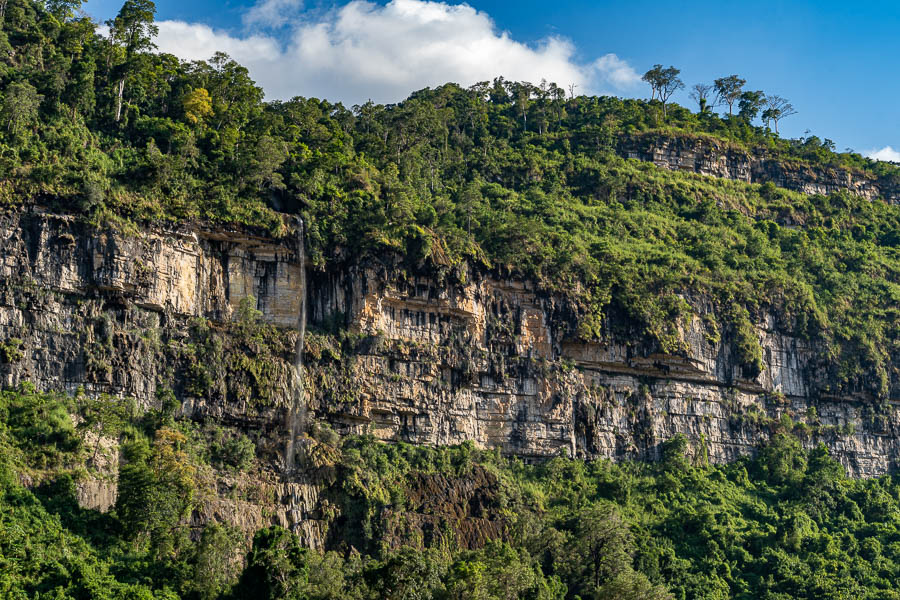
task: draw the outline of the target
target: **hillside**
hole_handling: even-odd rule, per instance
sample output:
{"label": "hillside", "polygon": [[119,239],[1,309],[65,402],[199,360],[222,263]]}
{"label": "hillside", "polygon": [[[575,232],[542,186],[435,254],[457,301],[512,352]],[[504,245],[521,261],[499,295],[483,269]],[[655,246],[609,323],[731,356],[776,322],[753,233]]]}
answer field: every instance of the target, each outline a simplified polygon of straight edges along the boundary
{"label": "hillside", "polygon": [[[233,598],[891,598],[900,563],[896,468],[900,455],[900,167],[836,151],[828,139],[785,140],[748,120],[644,101],[567,95],[555,86],[503,81],[420,90],[396,105],[344,106],[313,98],[268,103],[245,69],[224,55],[190,63],[153,52],[153,2],[128,1],[107,35],[68,2],[9,1],[1,5],[0,65],[0,326],[0,591],[9,597]],[[301,428],[293,440],[294,363],[302,299],[308,307]]]}
{"label": "hillside", "polygon": [[[430,269],[451,275],[464,263],[494,274],[531,279],[548,291],[564,293],[579,305],[579,334],[586,339],[599,336],[604,316],[620,310],[666,351],[676,350],[675,327],[685,314],[701,310],[685,298],[702,296],[720,307],[719,328],[747,326],[741,305],[754,317],[771,308],[783,315],[783,327],[793,335],[824,340],[846,386],[886,399],[894,375],[890,366],[897,339],[882,326],[891,319],[896,293],[897,208],[838,193],[831,199],[667,173],[617,158],[616,150],[634,156],[633,135],[712,139],[729,152],[761,153],[792,169],[824,170],[874,182],[862,196],[895,194],[900,168],[833,151],[827,139],[781,140],[739,118],[726,119],[673,106],[664,124],[654,103],[612,98],[565,98],[558,92],[500,80],[465,90],[453,85],[418,92],[399,105],[346,107],[312,99],[266,103],[244,69],[223,55],[197,64],[150,53],[152,15],[129,14],[133,36],[109,44],[86,19],[65,19],[66,4],[54,14],[33,2],[12,2],[5,15],[7,100],[2,202],[10,208],[34,206],[77,215],[90,224],[128,230],[153,224],[241,224],[284,238],[293,224],[276,210],[302,215],[308,224],[307,249],[315,270],[391,254],[402,256],[408,270]],[[747,347],[746,365],[758,369],[758,351]],[[114,93],[124,81],[122,103]],[[840,184],[820,188],[840,193]]]}
{"label": "hillside", "polygon": [[[872,598],[895,598],[895,580],[899,574],[897,478],[849,480],[822,447],[806,454],[794,439],[781,434],[753,460],[744,459],[726,466],[690,465],[682,437],[666,443],[662,462],[617,464],[556,458],[534,467],[465,445],[434,450],[403,445],[388,446],[366,438],[337,438],[326,429],[318,429],[304,444],[305,474],[319,483],[330,507],[329,552],[304,548],[304,540],[277,526],[258,531],[248,552],[246,533],[227,522],[198,524],[189,511],[216,493],[233,500],[263,496],[276,501],[275,488],[261,476],[250,439],[227,428],[173,421],[165,409],[127,418],[125,426],[106,426],[106,435],[122,435],[125,466],[119,474],[121,489],[115,512],[106,514],[78,507],[76,484],[85,463],[97,466],[95,444],[81,438],[93,425],[72,426],[66,413],[95,414],[95,403],[25,390],[0,395],[2,457],[0,470],[0,588],[7,597],[120,598],[572,598]],[[209,488],[214,470],[227,476],[230,487]],[[247,473],[258,481],[245,488]]]}

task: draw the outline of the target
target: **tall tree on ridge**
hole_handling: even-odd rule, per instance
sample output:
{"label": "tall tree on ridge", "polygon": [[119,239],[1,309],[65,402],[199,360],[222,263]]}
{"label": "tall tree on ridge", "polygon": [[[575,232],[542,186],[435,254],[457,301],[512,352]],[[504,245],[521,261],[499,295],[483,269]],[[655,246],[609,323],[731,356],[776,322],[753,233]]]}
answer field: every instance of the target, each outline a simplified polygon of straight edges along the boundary
{"label": "tall tree on ridge", "polygon": [[49,12],[50,12],[61,21],[65,21],[72,17],[81,6],[83,4],[83,0],[47,0],[46,5]]}
{"label": "tall tree on ridge", "polygon": [[124,94],[126,79],[134,72],[136,58],[140,53],[156,48],[153,39],[158,33],[158,27],[154,23],[156,9],[153,0],[127,0],[120,10],[116,18],[107,22],[112,43],[124,49],[124,60],[117,68],[117,95],[115,117],[116,124],[121,120]]}
{"label": "tall tree on ridge", "polygon": [[728,105],[729,109],[729,116],[733,116],[733,105],[741,97],[743,85],[747,82],[735,74],[730,76],[716,79],[714,83],[718,99]]}
{"label": "tall tree on ridge", "polygon": [[684,87],[683,81],[679,78],[680,70],[672,66],[664,69],[661,64],[656,64],[653,68],[648,71],[642,76],[642,80],[650,84],[652,92],[651,100],[658,98],[662,104],[665,118],[667,114],[667,110],[666,105],[671,96],[679,89]]}
{"label": "tall tree on ridge", "polygon": [[766,96],[765,103],[765,109],[761,115],[767,126],[769,121],[773,121],[775,125],[775,134],[778,135],[778,121],[785,117],[797,114],[797,112],[788,100],[777,95]]}
{"label": "tall tree on ridge", "polygon": [[739,106],[739,116],[745,118],[749,124],[755,119],[765,104],[766,98],[764,92],[760,90],[754,91],[746,91],[741,94],[738,104]]}
{"label": "tall tree on ridge", "polygon": [[530,82],[516,82],[509,85],[513,96],[516,108],[521,114],[523,121],[523,131],[527,131],[527,114],[531,99],[536,89]]}

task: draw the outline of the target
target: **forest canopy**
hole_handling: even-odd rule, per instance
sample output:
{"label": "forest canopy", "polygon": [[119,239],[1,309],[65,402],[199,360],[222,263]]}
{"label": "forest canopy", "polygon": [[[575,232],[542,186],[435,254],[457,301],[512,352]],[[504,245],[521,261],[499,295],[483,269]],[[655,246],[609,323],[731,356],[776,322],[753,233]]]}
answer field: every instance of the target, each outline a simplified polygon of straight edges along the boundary
{"label": "forest canopy", "polygon": [[[534,466],[468,445],[435,449],[382,443],[367,437],[338,437],[321,426],[307,445],[332,476],[332,486],[322,490],[337,508],[329,530],[334,550],[323,552],[303,547],[300,538],[277,526],[260,529],[249,543],[248,533],[220,523],[192,524],[189,514],[210,492],[210,470],[234,468],[258,475],[256,444],[239,431],[175,419],[167,409],[144,411],[112,399],[37,393],[29,384],[0,393],[0,595],[7,598],[128,599],[290,598],[303,600],[392,598],[425,600],[464,599],[640,599],[896,599],[900,562],[900,481],[896,476],[852,481],[823,446],[804,451],[789,428],[779,430],[755,458],[713,467],[680,436],[665,443],[660,463],[592,461],[558,458]],[[468,550],[447,526],[427,542],[387,543],[398,530],[391,517],[413,502],[407,494],[416,481],[429,476],[445,481],[482,479],[496,490],[486,502],[491,518],[502,524],[500,537]],[[97,449],[84,441],[84,429],[119,439],[127,464],[117,473],[119,499],[108,514],[78,507],[75,487]],[[70,414],[81,415],[79,425],[73,425]]]}
{"label": "forest canopy", "polygon": [[[493,80],[466,88],[453,84],[417,91],[399,104],[351,106],[304,96],[268,102],[246,69],[221,52],[204,61],[186,61],[154,51],[154,3],[131,0],[103,27],[78,12],[79,0],[0,0],[0,210],[17,211],[37,207],[78,215],[86,227],[114,228],[133,235],[148,227],[243,227],[278,238],[290,235],[294,216],[303,216],[313,267],[324,270],[347,261],[386,260],[460,284],[475,270],[499,277],[529,278],[575,306],[579,324],[569,335],[591,340],[617,334],[611,323],[626,323],[657,351],[683,352],[678,327],[707,304],[752,379],[764,367],[754,325],[771,313],[779,330],[819,343],[820,367],[842,392],[885,403],[897,385],[900,338],[900,207],[839,192],[826,196],[673,172],[619,156],[620,143],[640,134],[712,140],[796,165],[843,170],[900,184],[900,169],[850,153],[836,153],[832,141],[814,136],[789,141],[754,121],[764,108],[776,125],[788,106],[734,94],[727,116],[709,110],[712,86],[697,90],[699,113],[669,101],[678,72],[659,68],[651,101],[570,95],[554,84]],[[660,464],[589,462],[556,458],[535,466],[467,446],[437,449],[381,445],[368,437],[342,438],[322,429],[311,444],[329,463],[343,520],[334,524],[342,552],[314,552],[278,526],[263,529],[245,546],[245,533],[221,524],[191,525],[191,512],[203,498],[211,471],[259,472],[256,442],[240,431],[175,419],[172,405],[144,411],[126,402],[40,392],[24,385],[0,393],[0,596],[16,598],[240,598],[250,593],[269,598],[768,598],[895,598],[900,569],[900,479],[850,480],[824,447],[804,451],[785,424],[755,458],[715,467],[691,453],[682,437],[667,442]],[[424,474],[463,479],[477,473],[494,481],[505,534],[477,549],[465,549],[447,534],[425,548],[384,544],[388,509],[403,506],[410,481]],[[76,484],[102,448],[87,434],[118,440],[124,463],[116,476],[117,502],[108,514],[78,508]],[[0,343],[0,363],[21,359],[20,339]],[[735,81],[722,78],[720,93],[732,93]]]}
{"label": "forest canopy", "polygon": [[[768,312],[778,316],[776,326],[792,335],[820,341],[822,366],[841,387],[831,391],[886,399],[896,374],[898,286],[900,207],[839,192],[828,196],[799,194],[768,184],[754,185],[663,170],[618,156],[620,143],[639,133],[710,139],[794,164],[839,169],[900,184],[900,168],[849,153],[835,153],[832,141],[812,136],[791,141],[754,122],[763,105],[748,97],[743,109],[721,116],[708,108],[713,86],[704,87],[706,102],[697,113],[673,103],[567,94],[555,84],[495,80],[464,88],[454,84],[419,91],[398,104],[352,106],[306,97],[267,102],[246,69],[221,52],[205,61],[186,61],[154,51],[154,2],[131,0],[103,28],[78,12],[79,1],[7,0],[0,16],[0,115],[0,205],[11,211],[36,205],[79,215],[88,225],[136,232],[138,228],[195,224],[250,227],[277,237],[288,236],[297,213],[306,221],[308,253],[317,269],[342,261],[397,259],[410,270],[428,270],[461,282],[470,268],[501,277],[525,277],[570,300],[579,318],[573,335],[587,340],[614,334],[613,322],[626,322],[660,352],[682,352],[679,326],[703,305],[713,305],[718,330],[744,341],[736,350],[749,378],[762,369],[760,349],[749,332]],[[675,86],[678,69],[660,69],[654,85]],[[741,79],[734,75],[715,84],[718,95],[727,94]]]}

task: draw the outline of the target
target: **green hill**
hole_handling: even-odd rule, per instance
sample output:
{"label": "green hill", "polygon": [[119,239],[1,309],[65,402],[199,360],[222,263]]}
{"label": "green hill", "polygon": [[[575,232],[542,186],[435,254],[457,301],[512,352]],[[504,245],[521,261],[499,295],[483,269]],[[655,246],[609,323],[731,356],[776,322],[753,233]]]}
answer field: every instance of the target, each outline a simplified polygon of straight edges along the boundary
{"label": "green hill", "polygon": [[[99,226],[130,228],[196,222],[239,224],[285,237],[293,226],[288,214],[301,214],[308,225],[309,255],[318,268],[367,255],[401,254],[411,269],[436,270],[458,278],[462,264],[532,279],[547,289],[572,295],[581,305],[579,334],[588,339],[599,334],[604,316],[615,310],[626,315],[666,352],[678,351],[676,328],[700,297],[716,305],[721,327],[741,331],[763,309],[775,309],[786,332],[823,341],[823,361],[844,386],[835,392],[859,391],[885,400],[890,394],[899,339],[891,324],[897,319],[900,207],[837,192],[827,197],[667,171],[618,157],[615,149],[627,136],[649,131],[676,138],[701,136],[781,160],[899,181],[900,168],[837,152],[827,139],[784,140],[738,116],[726,118],[673,106],[663,121],[658,102],[590,97],[565,98],[559,89],[498,80],[464,89],[452,84],[418,92],[399,104],[346,107],[317,99],[265,102],[245,69],[222,54],[200,63],[152,53],[152,13],[125,12],[107,39],[89,19],[72,17],[70,2],[48,11],[41,2],[11,1],[5,13],[1,42],[4,128],[0,132],[0,205],[14,211],[33,204],[76,214]],[[750,341],[741,350],[749,372],[758,368],[758,349]]]}
{"label": "green hill", "polygon": [[[461,282],[472,269],[529,281],[572,300],[578,314],[573,336],[591,341],[607,334],[610,315],[640,342],[672,355],[682,351],[678,327],[707,305],[718,330],[731,332],[744,370],[752,375],[761,369],[762,351],[751,327],[764,314],[776,314],[778,330],[815,342],[821,371],[836,384],[830,392],[880,404],[900,399],[900,205],[839,190],[825,196],[677,171],[622,157],[623,146],[638,138],[712,142],[733,153],[900,186],[900,167],[836,151],[828,139],[785,140],[742,116],[725,117],[652,102],[604,97],[567,97],[558,88],[498,80],[466,88],[453,84],[419,91],[396,105],[345,106],[313,98],[266,102],[246,70],[223,54],[195,63],[152,52],[153,2],[129,0],[107,37],[90,19],[74,15],[79,2],[8,0],[0,4],[0,211],[46,210],[76,215],[92,227],[117,229],[137,236],[146,228],[237,227],[277,239],[292,235],[296,215],[306,222],[307,250],[314,269],[327,270],[382,256],[400,257],[408,271]],[[261,469],[248,438],[200,431],[200,425],[175,421],[169,409],[104,413],[84,398],[37,393],[26,387],[0,396],[0,593],[10,598],[201,598],[224,597],[359,598],[895,598],[900,566],[900,488],[896,477],[851,481],[823,448],[805,453],[790,435],[780,435],[754,459],[714,468],[686,455],[680,438],[670,442],[661,465],[590,463],[560,458],[534,466],[466,446],[440,449],[383,446],[367,438],[334,439],[325,430],[314,442],[318,470],[343,517],[335,523],[333,552],[319,553],[277,527],[262,530],[250,542],[225,525],[191,526],[191,513],[203,469]],[[491,488],[484,515],[496,537],[474,551],[439,532],[418,546],[391,538],[385,524],[395,508],[405,506],[421,477],[475,478]],[[123,444],[118,503],[109,515],[77,508],[73,488],[89,459],[84,430],[103,426]],[[0,362],[8,362],[19,347],[11,339],[0,344]]]}

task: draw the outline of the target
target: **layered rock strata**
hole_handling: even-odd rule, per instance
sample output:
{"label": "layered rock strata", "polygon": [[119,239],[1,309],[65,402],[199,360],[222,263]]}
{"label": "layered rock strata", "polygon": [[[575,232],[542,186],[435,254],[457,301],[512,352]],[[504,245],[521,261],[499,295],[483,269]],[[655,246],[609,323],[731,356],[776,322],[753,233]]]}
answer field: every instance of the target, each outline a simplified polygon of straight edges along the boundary
{"label": "layered rock strata", "polygon": [[[290,402],[292,353],[300,294],[307,293],[310,325],[307,347],[307,387],[310,416],[342,433],[370,433],[383,440],[438,445],[466,442],[535,461],[554,456],[657,459],[663,442],[680,433],[688,437],[696,461],[725,462],[751,453],[776,431],[792,428],[810,446],[824,442],[855,477],[875,476],[892,470],[900,457],[900,413],[892,402],[878,403],[864,393],[836,394],[814,344],[779,331],[773,314],[756,323],[765,365],[758,377],[746,378],[727,331],[712,331],[713,314],[702,311],[680,327],[682,353],[665,355],[647,341],[622,335],[622,323],[601,343],[583,342],[576,337],[577,312],[566,300],[518,280],[497,280],[480,273],[414,277],[394,265],[375,262],[310,274],[307,290],[299,289],[299,264],[291,244],[225,231],[148,232],[136,237],[89,229],[67,217],[34,213],[0,217],[0,344],[16,340],[22,357],[0,366],[0,382],[9,387],[28,380],[40,388],[110,395],[110,402],[132,398],[141,406],[157,406],[174,396],[180,415],[250,431],[271,468],[255,475],[220,475],[215,485],[221,492],[193,516],[195,524],[223,518],[250,531],[271,522],[294,528],[312,546],[326,547],[333,511],[321,465],[284,478],[278,465],[284,445],[284,416]],[[478,541],[503,531],[503,524],[476,510],[466,513],[460,538]],[[438,525],[426,491],[445,482],[422,480],[420,501],[401,522],[419,524],[424,536]],[[101,482],[81,482],[84,503],[106,509],[115,501],[109,475]],[[492,483],[486,479],[474,488],[455,482],[459,498],[489,498]],[[250,297],[264,324],[245,323]],[[893,381],[889,398],[900,401],[900,386]]]}
{"label": "layered rock strata", "polygon": [[807,194],[827,195],[834,192],[845,191],[872,200],[881,199],[894,204],[900,203],[900,180],[896,176],[875,178],[849,168],[839,167],[826,168],[809,166],[799,161],[784,160],[769,155],[763,150],[747,151],[722,141],[704,137],[672,136],[651,133],[622,138],[617,148],[620,156],[654,163],[661,168],[691,172],[704,175],[753,183],[763,183],[770,182],[777,186]]}

